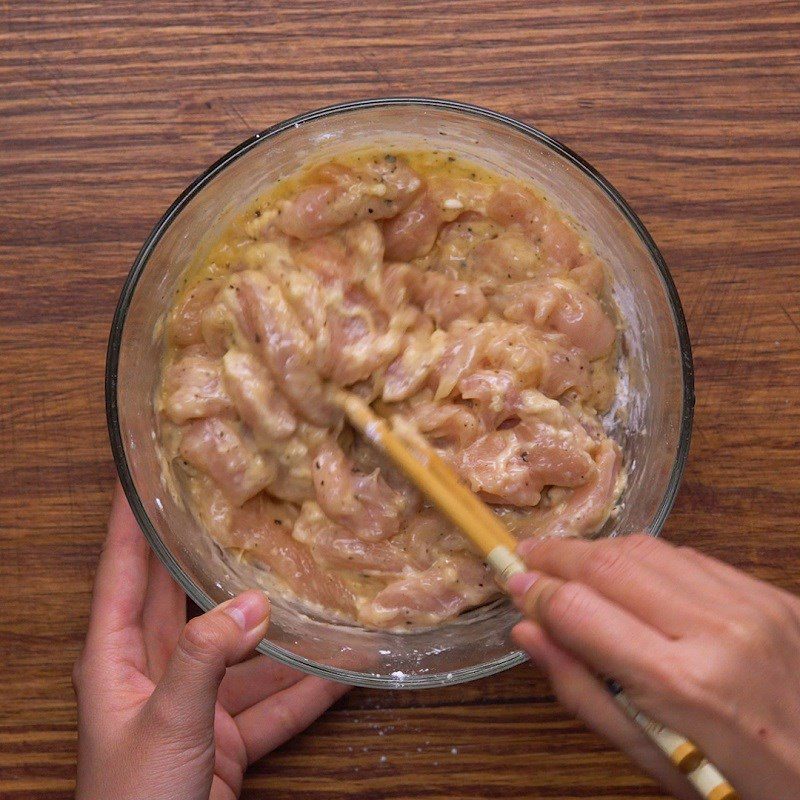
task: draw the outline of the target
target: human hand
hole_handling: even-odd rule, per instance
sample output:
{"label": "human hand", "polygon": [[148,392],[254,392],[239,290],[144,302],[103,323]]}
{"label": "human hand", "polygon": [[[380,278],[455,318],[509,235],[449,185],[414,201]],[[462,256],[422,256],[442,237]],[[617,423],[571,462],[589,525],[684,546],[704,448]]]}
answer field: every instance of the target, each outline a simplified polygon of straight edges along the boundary
{"label": "human hand", "polygon": [[558,697],[569,710],[624,751],[680,798],[697,798],[694,790],[614,701],[597,675],[613,676],[641,711],[696,743],[739,792],[742,800],[797,800],[800,796],[800,599],[690,549],[677,548],[652,537],[641,535],[590,542],[572,539],[527,540],[518,548],[530,571],[511,579],[509,589],[527,619],[514,627],[514,639],[547,673]]}
{"label": "human hand", "polygon": [[230,800],[239,796],[245,767],[303,730],[349,688],[297,672],[262,655],[242,661],[266,634],[270,605],[263,592],[249,591],[186,623],[185,595],[150,550],[118,485],[114,498],[106,543],[97,571],[86,643],[72,675],[78,701],[79,750],[76,800]]}

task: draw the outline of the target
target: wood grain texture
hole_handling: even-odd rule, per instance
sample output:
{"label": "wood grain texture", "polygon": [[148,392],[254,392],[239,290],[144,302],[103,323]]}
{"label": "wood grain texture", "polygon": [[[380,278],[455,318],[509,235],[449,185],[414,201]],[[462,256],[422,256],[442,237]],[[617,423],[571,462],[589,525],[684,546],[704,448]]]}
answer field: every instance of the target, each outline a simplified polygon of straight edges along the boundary
{"label": "wood grain texture", "polygon": [[[300,0],[289,2],[13,2],[0,3],[0,573],[2,684],[0,695],[0,797],[68,799],[74,782],[75,710],[68,674],[83,637],[93,571],[102,540],[114,471],[105,430],[102,378],[107,331],[124,275],[153,223],[184,186],[208,164],[251,133],[308,108],[364,96],[424,94],[473,102],[515,115],[559,138],[599,168],[631,202],[661,247],[683,298],[695,351],[698,397],[694,440],[685,482],[666,534],[800,592],[800,244],[800,6],[795,2],[597,2],[432,0],[370,4]],[[254,767],[245,783],[244,798],[638,798],[664,797],[622,757],[558,708],[541,676],[527,665],[490,680],[440,691],[395,693],[355,690],[312,729]]]}

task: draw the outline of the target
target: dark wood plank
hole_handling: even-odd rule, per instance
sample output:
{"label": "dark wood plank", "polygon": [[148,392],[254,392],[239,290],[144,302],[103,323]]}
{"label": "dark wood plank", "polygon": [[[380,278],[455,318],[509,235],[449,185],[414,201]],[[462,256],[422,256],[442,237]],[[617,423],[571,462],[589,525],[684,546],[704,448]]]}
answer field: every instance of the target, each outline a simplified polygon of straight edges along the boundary
{"label": "dark wood plank", "polygon": [[[797,511],[800,494],[800,125],[800,8],[797,3],[734,0],[637,3],[432,0],[364,5],[303,0],[276,2],[15,2],[0,7],[0,595],[4,688],[0,696],[0,796],[11,798],[69,798],[74,782],[75,711],[68,675],[82,640],[95,561],[100,548],[114,472],[105,431],[102,378],[106,335],[121,282],[148,230],[179,191],[211,161],[255,131],[308,108],[369,95],[424,94],[476,102],[517,116],[555,135],[594,163],[630,200],[662,248],[683,298],[695,349],[698,399],[694,440],[684,486],[666,532],[794,591],[800,591]],[[656,798],[664,796],[618,754],[559,710],[540,676],[528,666],[458,689],[404,693],[354,691],[319,723],[250,771],[243,797],[384,798]]]}

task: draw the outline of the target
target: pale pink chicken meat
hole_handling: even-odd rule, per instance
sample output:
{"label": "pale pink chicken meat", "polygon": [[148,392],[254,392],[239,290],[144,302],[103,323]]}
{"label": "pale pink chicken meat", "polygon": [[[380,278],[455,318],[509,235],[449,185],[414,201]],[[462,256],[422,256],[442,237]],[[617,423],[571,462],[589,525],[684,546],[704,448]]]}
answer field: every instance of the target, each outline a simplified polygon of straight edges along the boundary
{"label": "pale pink chicken meat", "polygon": [[413,313],[402,309],[392,316],[387,316],[364,289],[357,287],[347,287],[339,297],[339,303],[328,306],[325,324],[325,336],[318,339],[317,354],[317,366],[322,375],[343,386],[347,386],[369,378],[380,368],[388,366],[398,355],[402,346],[406,330],[415,318]]}
{"label": "pale pink chicken meat", "polygon": [[600,444],[594,457],[595,467],[591,478],[581,487],[569,493],[561,493],[560,498],[552,507],[542,510],[537,510],[519,524],[518,535],[522,537],[561,536],[583,536],[595,532],[609,516],[620,491],[621,457],[619,446],[611,440],[605,440]]}
{"label": "pale pink chicken meat", "polygon": [[417,627],[428,627],[454,617],[466,609],[481,604],[496,594],[497,588],[490,570],[474,557],[453,555],[442,557],[424,571],[391,582],[369,602],[362,605],[359,610],[359,619],[362,623],[376,627],[396,627],[402,625]]}
{"label": "pale pink chicken meat", "polygon": [[428,181],[428,190],[429,194],[445,221],[450,222],[460,217],[467,212],[480,216],[486,213],[487,205],[493,193],[492,188],[483,181],[476,178],[438,174],[431,177]]}
{"label": "pale pink chicken meat", "polygon": [[617,325],[606,284],[607,268],[559,209],[528,187],[441,153],[412,156],[384,152],[355,154],[319,164],[258,200],[211,249],[205,263],[177,298],[166,320],[167,349],[158,401],[165,454],[195,516],[240,576],[254,576],[277,604],[289,595],[316,613],[368,627],[408,630],[438,625],[499,596],[498,585],[471,545],[391,463],[347,423],[339,408],[341,390],[355,394],[414,436],[423,437],[516,535],[591,535],[609,518],[625,480],[619,447],[605,435],[602,416],[616,396]]}
{"label": "pale pink chicken meat", "polygon": [[186,346],[202,343],[203,339],[201,324],[203,313],[213,302],[220,288],[221,280],[217,279],[205,278],[191,288],[171,312],[168,323],[169,334],[174,343],[179,346]]}
{"label": "pale pink chicken meat", "polygon": [[472,402],[481,422],[486,430],[493,430],[519,412],[522,387],[515,373],[508,370],[494,370],[484,369],[473,372],[461,380],[458,385],[458,391],[462,399]]}
{"label": "pale pink chicken meat", "polygon": [[405,498],[389,486],[381,476],[379,470],[366,474],[358,470],[335,443],[328,442],[318,449],[313,459],[313,479],[318,503],[327,516],[365,541],[380,541],[391,538],[399,532],[405,505]]}
{"label": "pale pink chicken meat", "polygon": [[411,557],[391,541],[367,541],[357,536],[349,529],[335,523],[326,516],[318,504],[312,500],[303,504],[298,520],[293,528],[293,538],[309,547],[314,558],[322,567],[329,569],[343,569],[371,576],[390,575],[400,575],[411,563]]}
{"label": "pale pink chicken meat", "polygon": [[318,170],[316,176],[320,181],[310,185],[280,207],[276,224],[285,234],[305,240],[324,235],[343,225],[362,219],[380,220],[393,217],[405,208],[422,186],[420,178],[400,160],[389,158],[369,165],[360,172],[333,164]]}
{"label": "pale pink chicken meat", "polygon": [[427,271],[418,273],[412,272],[409,278],[409,289],[412,300],[421,307],[424,313],[430,316],[439,327],[446,328],[455,320],[481,320],[488,308],[488,302],[480,289],[465,282],[434,271]]}
{"label": "pale pink chicken meat", "polygon": [[225,386],[241,419],[253,432],[258,443],[272,442],[288,438],[297,429],[297,421],[288,400],[278,391],[275,383],[266,367],[254,355],[231,348],[222,359]]}
{"label": "pale pink chicken meat", "polygon": [[223,543],[246,552],[250,558],[262,564],[297,597],[312,602],[315,606],[350,615],[355,612],[355,598],[346,583],[317,563],[306,548],[292,538],[292,527],[295,523],[296,510],[285,504],[276,503],[262,496],[249,501],[234,514],[229,533]]}
{"label": "pale pink chicken meat", "polygon": [[519,230],[512,230],[478,243],[470,253],[468,263],[471,270],[478,274],[486,276],[485,280],[490,280],[492,287],[503,287],[510,281],[518,281],[528,279],[538,275],[566,274],[566,269],[555,266],[545,261],[542,256],[542,248]]}
{"label": "pale pink chicken meat", "polygon": [[298,243],[293,249],[295,261],[297,265],[314,273],[326,282],[337,280],[347,283],[356,283],[365,279],[370,273],[380,269],[384,256],[384,240],[380,229],[376,223],[369,219],[351,224],[336,232],[320,237]]}
{"label": "pale pink chicken meat", "polygon": [[411,422],[415,428],[437,447],[463,447],[483,432],[480,422],[473,409],[464,404],[452,403],[438,403],[431,400],[423,399],[402,405],[395,413],[403,419]]}
{"label": "pale pink chicken meat", "polygon": [[439,208],[427,192],[423,191],[410,204],[406,209],[384,223],[383,232],[386,245],[386,257],[392,260],[407,262],[425,255],[432,249],[436,240],[442,220],[442,215]]}
{"label": "pale pink chicken meat", "polygon": [[385,371],[382,393],[383,401],[394,402],[404,400],[420,391],[427,380],[433,368],[444,353],[447,337],[443,331],[435,330],[432,321],[421,321],[415,329],[405,333],[401,354],[390,363]]}
{"label": "pale pink chicken meat", "polygon": [[281,291],[262,274],[254,271],[245,271],[232,278],[226,291],[226,301],[234,313],[246,336],[263,359],[275,381],[295,409],[310,422],[318,424],[331,424],[341,416],[330,400],[320,376],[314,366],[314,345],[303,330],[297,315],[287,303]]}
{"label": "pale pink chicken meat", "polygon": [[163,381],[163,408],[166,415],[173,423],[181,424],[189,420],[224,414],[233,411],[234,405],[222,381],[222,364],[220,360],[209,356],[207,350],[201,346],[195,346],[184,351],[184,355],[166,368]]}
{"label": "pale pink chicken meat", "polygon": [[572,345],[583,350],[587,358],[591,360],[608,354],[616,339],[616,327],[597,301],[573,281],[562,279],[528,281],[507,287],[501,299],[504,303],[503,314],[507,319],[517,322],[528,321],[537,327],[552,330],[565,335]]}
{"label": "pale pink chicken meat", "polygon": [[182,434],[179,450],[180,456],[190,464],[208,475],[232,503],[240,505],[269,486],[278,472],[274,459],[260,454],[253,445],[247,442],[240,431],[238,424],[217,418],[210,418],[191,423]]}
{"label": "pale pink chicken meat", "polygon": [[537,505],[544,487],[548,485],[570,487],[580,486],[587,482],[595,469],[590,455],[580,447],[578,438],[570,431],[557,428],[532,420],[517,423],[514,427],[492,431],[479,438],[456,456],[457,471],[486,501],[524,507]]}
{"label": "pale pink chicken meat", "polygon": [[532,191],[517,184],[509,182],[502,185],[494,192],[487,205],[488,216],[497,222],[506,226],[517,226],[538,246],[546,261],[554,266],[570,269],[579,265],[583,255],[580,238],[577,233],[561,216],[554,207]]}

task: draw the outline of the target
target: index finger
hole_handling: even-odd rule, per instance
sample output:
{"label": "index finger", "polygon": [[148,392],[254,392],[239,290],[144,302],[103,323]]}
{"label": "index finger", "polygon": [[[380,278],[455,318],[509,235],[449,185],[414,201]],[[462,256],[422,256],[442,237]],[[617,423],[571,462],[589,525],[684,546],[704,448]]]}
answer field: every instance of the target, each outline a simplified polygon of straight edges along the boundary
{"label": "index finger", "polygon": [[641,534],[593,541],[554,538],[537,541],[529,540],[521,544],[519,550],[529,568],[569,581],[576,581],[586,585],[672,638],[679,638],[699,627],[707,628],[711,611],[704,599],[708,592],[710,577],[675,547],[648,535]]}
{"label": "index finger", "polygon": [[92,599],[87,641],[105,637],[139,624],[144,605],[147,583],[148,545],[131,511],[121,486],[117,483],[114,491],[107,535],[96,573]]}

